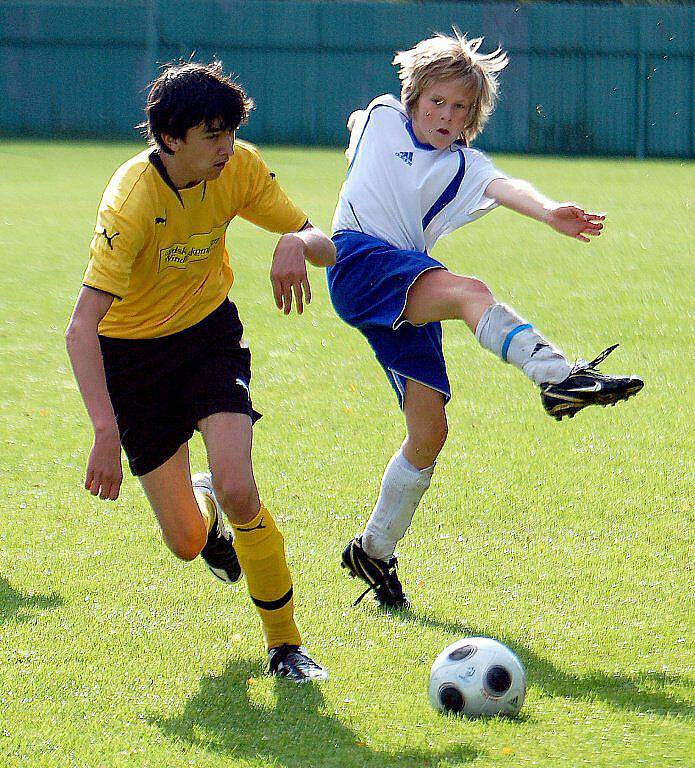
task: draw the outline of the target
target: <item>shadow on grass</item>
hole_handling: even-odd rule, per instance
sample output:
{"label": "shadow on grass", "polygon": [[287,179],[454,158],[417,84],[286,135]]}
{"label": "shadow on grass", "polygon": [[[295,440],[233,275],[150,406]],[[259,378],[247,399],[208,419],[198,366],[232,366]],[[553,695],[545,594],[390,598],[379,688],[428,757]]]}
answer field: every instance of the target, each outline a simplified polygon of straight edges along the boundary
{"label": "shadow on grass", "polygon": [[183,713],[175,717],[149,720],[159,727],[168,738],[179,739],[207,751],[239,759],[257,759],[286,768],[322,768],[352,766],[367,768],[435,768],[441,760],[454,761],[458,764],[470,762],[480,755],[479,751],[468,745],[460,745],[447,751],[430,750],[391,752],[377,752],[359,740],[354,732],[326,709],[320,685],[306,684],[300,685],[276,678],[272,682],[273,705],[266,706],[253,701],[250,689],[265,673],[260,664],[247,662],[230,662],[221,675],[202,677],[199,692],[187,700]]}
{"label": "shadow on grass", "polygon": [[55,608],[63,604],[63,599],[55,593],[48,595],[28,595],[13,588],[5,578],[0,577],[0,623],[13,621],[18,622],[24,622],[31,619],[35,610],[43,610]]}
{"label": "shadow on grass", "polygon": [[[573,675],[557,668],[547,660],[537,655],[515,638],[493,635],[480,627],[467,626],[457,622],[441,621],[425,615],[415,610],[391,612],[393,619],[447,632],[454,637],[477,636],[494,636],[515,651],[526,667],[528,682],[550,696],[594,701],[599,700],[620,708],[686,717],[693,715],[693,708],[689,702],[669,696],[663,691],[651,691],[646,689],[672,684],[686,686],[691,685],[684,677],[673,674],[654,672],[644,672],[627,675],[621,674],[606,674],[596,670],[580,675]],[[379,608],[373,610],[383,613]]]}

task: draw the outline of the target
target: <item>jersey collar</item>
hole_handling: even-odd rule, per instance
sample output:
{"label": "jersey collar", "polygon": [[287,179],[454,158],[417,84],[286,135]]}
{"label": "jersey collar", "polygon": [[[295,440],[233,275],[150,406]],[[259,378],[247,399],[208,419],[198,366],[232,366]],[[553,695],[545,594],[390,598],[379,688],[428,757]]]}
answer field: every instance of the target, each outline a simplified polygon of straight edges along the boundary
{"label": "jersey collar", "polygon": [[418,140],[415,134],[412,124],[412,120],[408,119],[405,124],[407,130],[410,136],[412,141],[416,148],[429,151],[436,151],[436,147],[435,147],[428,143],[423,143]]}
{"label": "jersey collar", "polygon": [[171,179],[163,163],[158,151],[155,148],[149,155],[149,161],[154,167],[160,175],[165,183],[169,186],[176,195],[183,208],[184,206],[185,208],[183,200],[178,190]]}

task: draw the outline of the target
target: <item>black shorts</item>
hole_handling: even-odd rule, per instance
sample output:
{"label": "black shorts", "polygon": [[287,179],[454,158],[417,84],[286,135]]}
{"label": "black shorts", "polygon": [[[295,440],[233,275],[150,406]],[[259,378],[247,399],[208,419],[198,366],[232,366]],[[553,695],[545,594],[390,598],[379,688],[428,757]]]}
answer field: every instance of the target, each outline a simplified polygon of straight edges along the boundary
{"label": "black shorts", "polygon": [[247,414],[254,423],[261,416],[252,407],[249,389],[251,375],[250,350],[241,344],[243,328],[235,305],[226,299],[216,310],[194,326],[165,337],[150,339],[121,339],[99,336],[109,394],[114,409],[122,445],[128,458],[131,471],[136,476],[145,474],[157,468],[174,455],[181,445],[191,438],[200,420],[214,413],[227,412]]}

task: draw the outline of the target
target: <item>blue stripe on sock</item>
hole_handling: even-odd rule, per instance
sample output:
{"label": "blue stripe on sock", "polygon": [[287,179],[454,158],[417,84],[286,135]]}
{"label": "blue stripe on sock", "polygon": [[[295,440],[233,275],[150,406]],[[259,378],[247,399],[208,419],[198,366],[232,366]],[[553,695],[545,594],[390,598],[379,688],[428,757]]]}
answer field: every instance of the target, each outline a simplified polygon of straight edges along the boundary
{"label": "blue stripe on sock", "polygon": [[524,330],[533,328],[531,324],[523,324],[518,326],[508,333],[506,337],[502,346],[501,353],[501,357],[504,362],[508,362],[507,357],[508,350],[512,340],[517,334]]}

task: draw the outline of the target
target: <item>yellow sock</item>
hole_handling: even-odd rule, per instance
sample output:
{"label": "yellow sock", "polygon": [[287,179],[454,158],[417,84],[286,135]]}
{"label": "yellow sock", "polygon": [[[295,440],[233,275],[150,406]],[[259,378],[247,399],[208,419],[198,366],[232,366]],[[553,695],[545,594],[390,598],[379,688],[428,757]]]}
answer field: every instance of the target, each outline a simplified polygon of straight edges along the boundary
{"label": "yellow sock", "polygon": [[215,523],[217,515],[215,503],[211,496],[196,489],[194,489],[194,495],[208,532],[209,533]]}
{"label": "yellow sock", "polygon": [[234,546],[248,586],[249,592],[261,618],[267,650],[286,643],[301,645],[301,636],[294,620],[294,608],[292,583],[285,557],[284,540],[270,513],[262,503],[258,515],[248,523],[233,524],[235,538]]}

